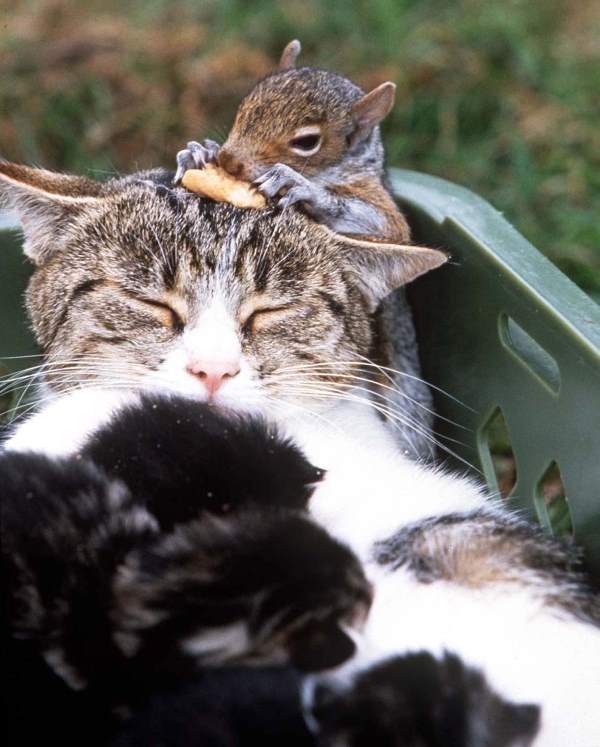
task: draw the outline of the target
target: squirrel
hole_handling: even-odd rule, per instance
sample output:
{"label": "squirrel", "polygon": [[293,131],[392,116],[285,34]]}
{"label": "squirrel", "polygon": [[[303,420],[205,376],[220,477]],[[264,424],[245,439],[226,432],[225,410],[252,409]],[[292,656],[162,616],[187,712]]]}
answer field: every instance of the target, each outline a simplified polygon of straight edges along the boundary
{"label": "squirrel", "polygon": [[295,204],[310,217],[341,234],[406,244],[411,236],[408,224],[385,185],[384,153],[379,124],[393,107],[396,85],[387,81],[367,93],[348,79],[333,72],[309,67],[296,67],[296,60],[301,50],[300,42],[294,39],[284,48],[277,70],[257,83],[241,102],[232,128],[222,147],[212,140],[187,142],[187,148],[177,154],[177,172],[173,183],[178,184],[187,169],[201,169],[209,163],[215,163],[233,176],[251,183],[259,192],[282,208]]}

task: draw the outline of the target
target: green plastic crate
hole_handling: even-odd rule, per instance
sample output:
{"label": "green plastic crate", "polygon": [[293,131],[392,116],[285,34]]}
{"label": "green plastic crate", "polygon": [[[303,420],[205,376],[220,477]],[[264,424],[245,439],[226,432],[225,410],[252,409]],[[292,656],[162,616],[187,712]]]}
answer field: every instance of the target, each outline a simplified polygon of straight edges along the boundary
{"label": "green plastic crate", "polygon": [[[410,289],[420,343],[424,378],[453,397],[435,391],[436,409],[440,416],[435,429],[456,454],[455,464],[467,470],[466,463],[484,475],[492,490],[498,489],[487,438],[492,417],[500,410],[506,422],[516,462],[517,482],[508,499],[538,518],[547,531],[554,531],[538,484],[552,463],[559,465],[569,504],[574,536],[584,548],[590,566],[600,573],[600,451],[596,434],[600,427],[600,308],[564,276],[487,203],[472,193],[443,180],[412,172],[393,170],[390,177],[398,200],[409,213],[418,241],[449,250],[453,258],[446,266],[416,282]],[[22,294],[29,270],[20,253],[20,241],[8,219],[0,219],[0,356],[35,354],[22,309]],[[3,362],[12,370],[27,366],[27,358]]]}

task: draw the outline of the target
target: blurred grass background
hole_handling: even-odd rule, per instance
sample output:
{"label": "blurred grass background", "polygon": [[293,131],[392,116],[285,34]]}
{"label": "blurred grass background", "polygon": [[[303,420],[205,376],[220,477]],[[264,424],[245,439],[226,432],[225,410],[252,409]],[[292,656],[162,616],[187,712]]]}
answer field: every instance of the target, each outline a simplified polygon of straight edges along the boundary
{"label": "blurred grass background", "polygon": [[587,291],[600,295],[600,4],[598,0],[328,0],[149,0],[68,2],[64,0],[0,0],[0,157],[99,176],[157,165],[173,165],[175,152],[190,138],[224,138],[239,100],[255,81],[272,69],[284,44],[295,36],[303,41],[302,63],[336,69],[367,88],[389,78],[398,84],[397,108],[384,124],[389,163],[440,175],[477,191],[505,213],[517,228]]}

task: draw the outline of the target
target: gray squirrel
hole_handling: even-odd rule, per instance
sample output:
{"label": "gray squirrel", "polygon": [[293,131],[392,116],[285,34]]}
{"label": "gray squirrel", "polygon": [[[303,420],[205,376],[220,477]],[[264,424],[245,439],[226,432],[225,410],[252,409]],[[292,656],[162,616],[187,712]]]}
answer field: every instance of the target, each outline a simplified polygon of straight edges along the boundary
{"label": "gray squirrel", "polygon": [[298,40],[293,40],[284,48],[277,71],[261,80],[241,102],[232,128],[223,147],[211,140],[191,141],[177,156],[178,167],[175,182],[179,182],[186,170],[215,162],[232,175],[252,183],[260,192],[283,208],[295,204],[317,221],[340,233],[406,243],[410,236],[408,225],[384,184],[384,151],[378,124],[393,108],[396,86],[391,82],[385,82],[366,94],[353,82],[333,72],[307,67],[295,68],[295,62],[301,48]]}

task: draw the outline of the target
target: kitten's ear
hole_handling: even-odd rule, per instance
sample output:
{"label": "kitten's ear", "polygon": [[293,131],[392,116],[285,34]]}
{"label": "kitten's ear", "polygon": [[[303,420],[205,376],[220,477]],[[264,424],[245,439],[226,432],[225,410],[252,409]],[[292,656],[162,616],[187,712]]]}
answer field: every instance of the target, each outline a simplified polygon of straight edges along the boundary
{"label": "kitten's ear", "polygon": [[355,124],[355,129],[351,136],[351,146],[365,139],[379,122],[384,119],[394,106],[396,86],[393,82],[388,81],[380,85],[355,102],[352,107],[352,113]]}
{"label": "kitten's ear", "polygon": [[296,66],[296,60],[301,50],[301,44],[299,40],[295,39],[287,44],[281,55],[278,67],[279,70],[283,71],[291,69]]}
{"label": "kitten's ear", "polygon": [[61,242],[61,234],[71,221],[84,209],[88,209],[102,200],[103,184],[83,177],[60,174],[45,170],[7,162],[0,161],[0,196],[16,211],[22,226],[25,237],[24,252],[36,264],[42,263]]}
{"label": "kitten's ear", "polygon": [[340,247],[345,254],[353,268],[376,304],[391,292],[431,270],[443,265],[450,257],[442,251],[426,247],[357,240],[346,237],[339,237]]}

